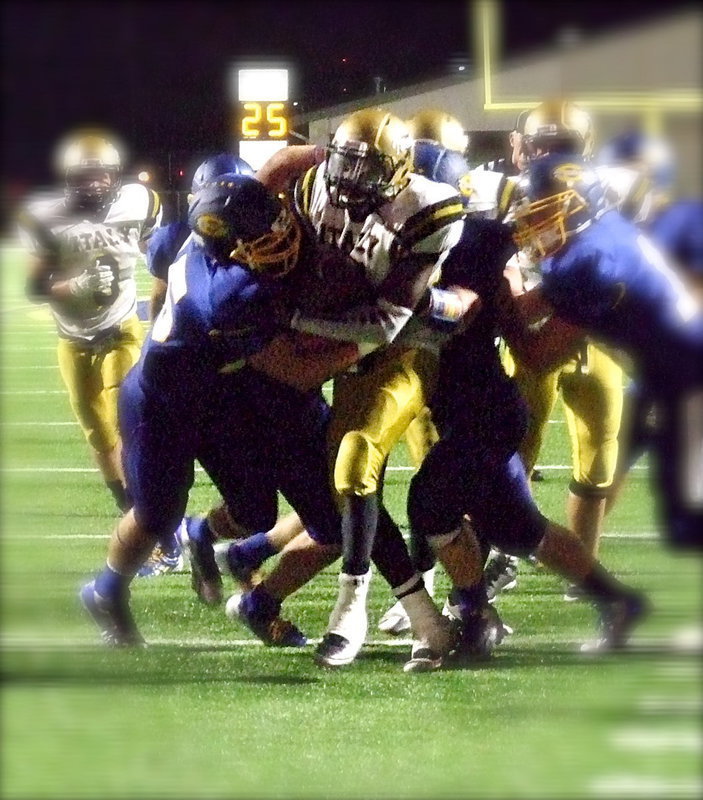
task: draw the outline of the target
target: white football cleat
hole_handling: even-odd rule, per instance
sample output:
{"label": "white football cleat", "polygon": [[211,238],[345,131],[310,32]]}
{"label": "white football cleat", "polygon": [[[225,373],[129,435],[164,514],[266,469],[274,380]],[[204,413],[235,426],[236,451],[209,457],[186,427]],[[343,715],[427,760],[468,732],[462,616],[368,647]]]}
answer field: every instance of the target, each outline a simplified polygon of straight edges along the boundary
{"label": "white football cleat", "polygon": [[366,601],[371,575],[370,569],[365,575],[355,576],[344,573],[339,574],[339,591],[337,600],[330,616],[327,631],[316,649],[314,659],[319,665],[329,667],[345,666],[353,662],[365,641],[368,625]]}
{"label": "white football cleat", "polygon": [[400,635],[410,630],[411,626],[410,620],[400,601],[398,601],[387,610],[381,618],[378,624],[378,629],[383,632],[393,635]]}

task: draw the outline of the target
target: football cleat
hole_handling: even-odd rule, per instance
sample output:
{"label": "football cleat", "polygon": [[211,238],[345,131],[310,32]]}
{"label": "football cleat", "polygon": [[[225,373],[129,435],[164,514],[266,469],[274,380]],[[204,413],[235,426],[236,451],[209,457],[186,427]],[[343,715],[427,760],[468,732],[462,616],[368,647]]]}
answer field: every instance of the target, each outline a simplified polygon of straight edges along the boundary
{"label": "football cleat", "polygon": [[563,596],[563,599],[568,602],[575,602],[589,599],[582,589],[577,584],[572,584],[567,587]]}
{"label": "football cleat", "polygon": [[263,575],[259,569],[255,569],[248,565],[239,555],[239,549],[236,542],[224,542],[214,545],[214,551],[215,561],[221,573],[226,574],[230,574],[236,582],[240,584],[245,591],[249,591],[261,582]]}
{"label": "football cleat", "polygon": [[516,587],[517,583],[518,565],[518,558],[498,552],[490,559],[485,568],[484,577],[486,584],[486,590],[489,603],[494,602],[498,594],[504,591],[508,591]]}
{"label": "football cleat", "polygon": [[226,613],[229,618],[239,620],[266,645],[277,647],[304,647],[307,643],[307,638],[293,623],[280,617],[278,613],[265,613],[257,606],[250,592],[233,594],[226,603]]}
{"label": "football cleat", "polygon": [[632,629],[647,616],[650,610],[650,603],[644,595],[634,592],[612,601],[599,603],[599,634],[596,639],[583,644],[580,649],[585,653],[597,653],[610,652],[622,649],[626,646]]}
{"label": "football cleat", "polygon": [[446,615],[440,617],[437,623],[430,627],[424,636],[414,639],[410,658],[404,665],[403,672],[424,672],[431,671],[441,668],[444,660],[456,646],[458,642],[458,626],[453,618]]}
{"label": "football cleat", "polygon": [[122,600],[113,600],[103,597],[96,592],[94,582],[90,582],[82,587],[79,595],[83,607],[91,617],[100,631],[103,641],[108,645],[114,647],[145,647],[145,642],[139,631],[129,608],[129,593]]}
{"label": "football cleat", "polygon": [[412,673],[433,671],[441,668],[443,661],[443,655],[433,650],[423,641],[415,641],[413,645],[410,659],[404,664],[403,671],[407,673]]}
{"label": "football cleat", "polygon": [[210,606],[219,605],[223,600],[222,585],[222,578],[215,559],[213,544],[206,529],[206,520],[198,517],[194,517],[186,519],[187,540],[189,557],[191,564],[191,586],[201,601]]}
{"label": "football cleat", "polygon": [[339,591],[336,603],[330,615],[327,631],[315,651],[315,662],[321,666],[334,667],[344,666],[353,662],[365,641],[368,625],[366,601],[371,575],[370,569],[366,574],[358,576],[340,573],[339,578]]}
{"label": "football cleat", "polygon": [[185,561],[182,550],[180,548],[169,553],[165,551],[161,545],[157,545],[152,552],[148,559],[136,573],[137,577],[153,577],[176,572],[180,572],[184,571]]}
{"label": "football cleat", "polygon": [[[494,607],[487,604],[483,609],[473,612],[459,621],[458,642],[452,656],[452,661],[459,665],[468,664],[487,659],[491,656],[496,646],[501,643],[506,635],[513,632],[502,621]],[[456,618],[458,611],[452,611],[450,605],[450,616]]]}
{"label": "football cleat", "polygon": [[353,641],[337,633],[326,633],[315,650],[314,659],[318,665],[326,667],[338,667],[347,665],[353,662],[358,654],[363,644],[364,639],[355,638]]}
{"label": "football cleat", "polygon": [[403,671],[407,673],[412,673],[433,671],[441,668],[443,661],[443,656],[437,653],[430,648],[426,646],[424,642],[415,642],[413,646],[410,659],[404,664]]}
{"label": "football cleat", "polygon": [[383,632],[393,635],[400,635],[410,630],[411,626],[410,620],[401,602],[399,600],[387,610],[381,618],[378,624],[378,629]]}

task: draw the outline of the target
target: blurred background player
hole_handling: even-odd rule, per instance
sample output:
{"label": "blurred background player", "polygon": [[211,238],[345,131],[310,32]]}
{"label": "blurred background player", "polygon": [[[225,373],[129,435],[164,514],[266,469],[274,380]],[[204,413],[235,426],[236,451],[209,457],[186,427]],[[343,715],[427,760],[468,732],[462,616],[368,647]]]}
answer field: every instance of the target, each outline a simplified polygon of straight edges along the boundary
{"label": "blurred background player", "polygon": [[[661,137],[649,135],[638,129],[631,129],[611,138],[600,151],[598,173],[604,182],[609,199],[623,215],[635,222],[663,252],[672,268],[676,270],[699,304],[703,305],[703,201],[699,198],[673,198],[673,190],[676,167],[675,155],[669,143]],[[650,445],[656,429],[656,412],[638,381],[632,379],[626,389],[626,400],[619,440],[618,464],[612,490],[608,499],[607,512],[611,509],[620,493],[629,470]]]}
{"label": "blurred background player", "polygon": [[[607,203],[601,182],[589,164],[570,155],[552,154],[533,159],[528,167],[527,202],[515,210],[515,240],[519,247],[537,251],[541,259],[542,281],[538,287],[516,299],[531,320],[551,313],[580,328],[629,356],[634,376],[656,409],[656,435],[652,438],[650,475],[665,540],[676,551],[700,551],[703,546],[703,425],[703,311],[697,299],[667,262],[665,256],[635,225]],[[539,353],[528,353],[523,355],[539,365]]]}
{"label": "blurred background player", "polygon": [[76,418],[81,427],[102,476],[119,509],[124,512],[130,505],[121,463],[117,419],[117,396],[120,383],[138,359],[142,340],[142,327],[137,315],[136,267],[148,239],[163,214],[158,194],[139,183],[122,184],[122,157],[108,133],[85,129],[69,134],[59,146],[56,163],[64,184],[63,191],[29,201],[19,214],[20,233],[31,255],[26,294],[35,302],[48,303],[58,329],[58,364]]}
{"label": "blurred background player", "polygon": [[[621,367],[602,346],[584,338],[564,362],[547,374],[536,372],[507,349],[505,366],[514,376],[527,403],[529,414],[527,432],[519,451],[529,476],[533,473],[557,397],[561,395],[571,443],[573,470],[566,501],[567,527],[574,531],[592,554],[597,556],[608,494],[614,478],[617,456],[618,434],[622,414],[624,377]],[[523,131],[514,141],[521,147],[522,168],[533,159],[548,153],[564,153],[590,159],[594,145],[593,125],[589,113],[566,100],[549,100],[519,118]],[[486,567],[489,597],[494,598],[500,591],[515,587],[519,562],[497,552]],[[528,291],[539,283],[539,261],[535,254],[519,253],[509,264],[515,291]],[[573,587],[567,587],[564,597],[567,601],[581,599]]]}

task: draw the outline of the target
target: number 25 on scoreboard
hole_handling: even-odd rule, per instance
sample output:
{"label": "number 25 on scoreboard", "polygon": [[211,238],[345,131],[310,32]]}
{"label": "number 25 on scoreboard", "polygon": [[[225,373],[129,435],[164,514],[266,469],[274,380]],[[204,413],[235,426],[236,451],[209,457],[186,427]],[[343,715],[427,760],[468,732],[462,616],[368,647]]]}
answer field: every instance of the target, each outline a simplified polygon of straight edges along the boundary
{"label": "number 25 on scoreboard", "polygon": [[249,101],[242,103],[242,112],[240,127],[241,135],[246,139],[271,139],[276,140],[285,139],[288,135],[288,118],[285,102],[257,102]]}

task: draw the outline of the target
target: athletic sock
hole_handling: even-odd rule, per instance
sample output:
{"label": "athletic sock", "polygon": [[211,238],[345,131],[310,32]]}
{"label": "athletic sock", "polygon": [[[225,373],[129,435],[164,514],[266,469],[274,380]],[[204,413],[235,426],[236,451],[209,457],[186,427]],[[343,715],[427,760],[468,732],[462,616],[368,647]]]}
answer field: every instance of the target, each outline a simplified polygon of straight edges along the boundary
{"label": "athletic sock", "polygon": [[487,592],[483,580],[478,583],[468,588],[456,588],[452,589],[449,599],[451,605],[459,607],[462,619],[479,611],[488,604]]}
{"label": "athletic sock", "polygon": [[357,576],[366,574],[370,568],[371,554],[375,541],[379,512],[378,500],[375,494],[365,496],[351,495],[345,498],[345,502],[342,519],[342,535],[343,549],[342,572],[348,574]]}
{"label": "athletic sock", "polygon": [[609,601],[619,599],[625,596],[631,595],[633,591],[619,581],[598,563],[595,563],[591,571],[580,583],[576,583],[590,598],[596,601]]}
{"label": "athletic sock", "polygon": [[401,531],[383,505],[379,505],[376,535],[372,552],[372,559],[379,572],[389,585],[395,591],[400,587],[405,585],[409,586],[408,581],[419,579]]}
{"label": "athletic sock", "polygon": [[278,615],[282,604],[280,600],[274,597],[266,590],[262,584],[261,583],[244,596],[247,603],[256,613],[265,617],[274,617]]}
{"label": "athletic sock", "polygon": [[108,565],[106,565],[102,572],[96,578],[94,584],[95,590],[98,595],[107,599],[117,599],[125,596],[132,578],[121,574],[117,572]]}
{"label": "athletic sock", "polygon": [[261,532],[252,535],[243,540],[232,543],[228,549],[228,559],[230,551],[236,551],[236,556],[239,561],[251,569],[257,569],[269,558],[276,554],[277,551],[270,542],[266,532]]}

